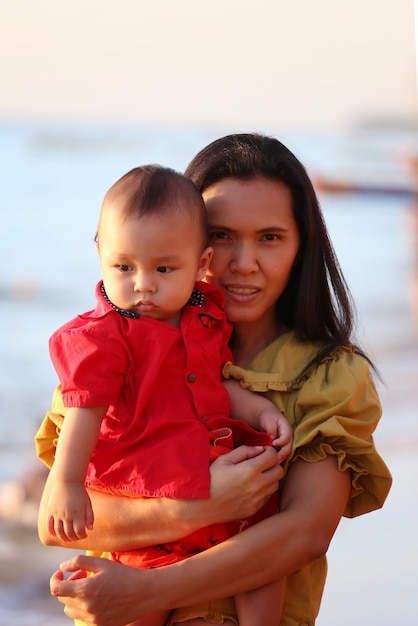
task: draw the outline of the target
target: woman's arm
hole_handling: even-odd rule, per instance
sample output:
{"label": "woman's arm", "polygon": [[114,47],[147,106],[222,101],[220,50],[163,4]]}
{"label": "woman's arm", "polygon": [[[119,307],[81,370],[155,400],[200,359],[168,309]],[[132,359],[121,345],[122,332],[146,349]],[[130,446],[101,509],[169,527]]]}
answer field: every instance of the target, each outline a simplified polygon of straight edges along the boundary
{"label": "woman's arm", "polygon": [[59,538],[51,536],[46,529],[47,504],[52,481],[50,474],[47,480],[40,505],[38,523],[38,530],[41,541],[46,545],[55,545],[79,549],[88,549],[96,551],[119,551],[138,548],[149,545],[177,540],[209,524],[247,517],[254,514],[278,488],[278,481],[282,478],[283,470],[277,463],[277,453],[272,449],[243,446],[219,458],[211,465],[211,495],[210,499],[186,500],[176,500],[164,498],[154,498],[136,499],[111,495],[89,490],[95,517],[94,529],[89,532],[87,539],[63,543]]}
{"label": "woman's arm", "polygon": [[[350,489],[350,477],[348,472],[339,472],[334,456],[311,464],[299,459],[289,469],[281,503],[282,509],[279,514],[269,518],[209,550],[170,566],[148,570],[136,570],[103,560],[79,556],[62,565],[62,570],[51,577],[51,591],[66,607],[66,615],[98,626],[119,626],[154,611],[187,606],[192,598],[194,603],[203,602],[255,588],[290,574],[326,552],[346,505]],[[94,576],[86,577],[83,571],[76,573],[72,579],[64,581],[62,572],[76,572],[81,569],[95,572]]]}

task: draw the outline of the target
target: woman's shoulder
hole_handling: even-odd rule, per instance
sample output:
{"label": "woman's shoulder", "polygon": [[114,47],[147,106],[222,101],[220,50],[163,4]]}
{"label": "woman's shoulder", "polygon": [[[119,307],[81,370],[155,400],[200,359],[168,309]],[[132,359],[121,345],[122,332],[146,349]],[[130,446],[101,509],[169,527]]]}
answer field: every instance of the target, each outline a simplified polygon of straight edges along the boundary
{"label": "woman's shoulder", "polygon": [[299,459],[311,463],[323,460],[329,455],[336,456],[338,467],[341,471],[350,470],[352,485],[351,493],[344,515],[353,517],[381,507],[391,486],[390,472],[376,450],[372,436],[382,414],[382,409],[371,373],[368,361],[357,352],[354,346],[348,345],[337,348],[317,363],[309,365],[324,345],[299,341],[293,332],[280,337],[256,356],[249,370],[230,364],[227,375],[239,380],[242,386],[256,392],[270,392],[269,396],[284,413],[294,428],[295,435],[292,453],[286,461],[286,465]]}
{"label": "woman's shoulder", "polygon": [[330,377],[338,379],[343,376],[351,378],[362,377],[370,368],[366,359],[357,354],[354,346],[350,345],[337,347],[319,362],[312,363],[323,346],[321,342],[304,341],[300,340],[293,331],[289,331],[278,338],[261,351],[253,360],[248,369],[232,365],[228,366],[227,376],[237,378],[245,386],[250,388],[254,391],[290,391],[300,389],[307,380],[318,379],[318,381]]}

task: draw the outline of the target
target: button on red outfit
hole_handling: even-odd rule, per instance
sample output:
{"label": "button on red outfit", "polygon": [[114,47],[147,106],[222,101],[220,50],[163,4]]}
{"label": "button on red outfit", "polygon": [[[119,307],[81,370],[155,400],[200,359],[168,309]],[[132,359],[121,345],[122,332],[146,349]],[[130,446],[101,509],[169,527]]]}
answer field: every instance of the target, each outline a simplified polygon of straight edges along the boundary
{"label": "button on red outfit", "polygon": [[[229,417],[229,395],[221,383],[221,370],[226,361],[232,360],[228,344],[231,328],[222,309],[223,297],[217,289],[205,283],[195,284],[200,298],[192,298],[184,308],[179,328],[143,316],[133,319],[118,312],[102,297],[100,282],[96,288],[97,305],[94,310],[78,316],[55,332],[50,340],[50,354],[62,385],[62,393],[65,406],[87,407],[109,405],[87,473],[86,485],[95,489],[144,497],[207,498],[210,494],[209,462],[218,454],[213,445],[222,453],[241,443],[269,445],[269,437],[250,428],[245,424]],[[223,525],[215,525],[222,527],[222,540],[231,534]],[[225,429],[230,429],[229,443],[225,444]],[[213,431],[221,428],[220,439]]]}

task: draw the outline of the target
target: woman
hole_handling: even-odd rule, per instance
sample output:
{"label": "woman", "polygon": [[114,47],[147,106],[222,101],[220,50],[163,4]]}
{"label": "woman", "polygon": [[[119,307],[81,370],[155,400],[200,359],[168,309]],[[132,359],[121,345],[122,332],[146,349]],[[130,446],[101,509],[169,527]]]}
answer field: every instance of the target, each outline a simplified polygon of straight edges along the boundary
{"label": "woman", "polygon": [[[208,605],[212,599],[225,598],[287,576],[287,587],[281,626],[312,625],[316,620],[326,576],[326,551],[342,515],[353,517],[381,507],[391,486],[390,473],[373,446],[372,434],[382,414],[366,355],[352,344],[353,313],[349,294],[324,225],[315,192],[303,166],[283,144],[273,138],[247,134],[227,136],[212,143],[197,155],[185,171],[201,191],[206,204],[214,253],[207,279],[224,293],[226,314],[235,327],[232,342],[235,363],[226,373],[253,391],[265,393],[281,409],[294,427],[294,448],[280,485],[281,512],[226,542],[178,564],[156,570],[138,571],[102,560],[77,555],[51,577],[51,590],[66,606],[66,614],[92,624],[119,626],[153,611],[178,607],[171,619],[171,624],[200,618],[202,624],[221,623],[230,616],[228,600]],[[244,448],[223,457],[212,466],[211,500],[193,502],[189,509],[180,501],[121,501],[92,496],[97,518],[108,515],[87,542],[76,545],[101,550],[133,548],[182,536],[205,524],[250,514],[251,507],[259,505],[283,475],[270,452]],[[41,455],[51,463],[51,442],[61,410],[58,400],[44,425]],[[44,523],[44,503],[40,513],[40,529]],[[63,572],[76,572],[64,582]],[[85,569],[96,574],[86,579]],[[247,486],[251,476],[253,492]]]}

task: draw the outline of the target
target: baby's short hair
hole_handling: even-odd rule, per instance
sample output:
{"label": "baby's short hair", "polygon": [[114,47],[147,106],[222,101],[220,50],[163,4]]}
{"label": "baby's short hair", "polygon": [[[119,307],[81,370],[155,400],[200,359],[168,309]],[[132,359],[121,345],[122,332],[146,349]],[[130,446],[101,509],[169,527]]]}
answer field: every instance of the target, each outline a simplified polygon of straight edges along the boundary
{"label": "baby's short hair", "polygon": [[153,164],[136,167],[129,171],[113,184],[105,195],[103,204],[114,203],[116,200],[126,217],[131,216],[143,217],[153,214],[160,214],[185,211],[190,213],[202,234],[203,247],[207,245],[208,239],[208,228],[206,211],[202,196],[195,185],[187,177],[171,168]]}

